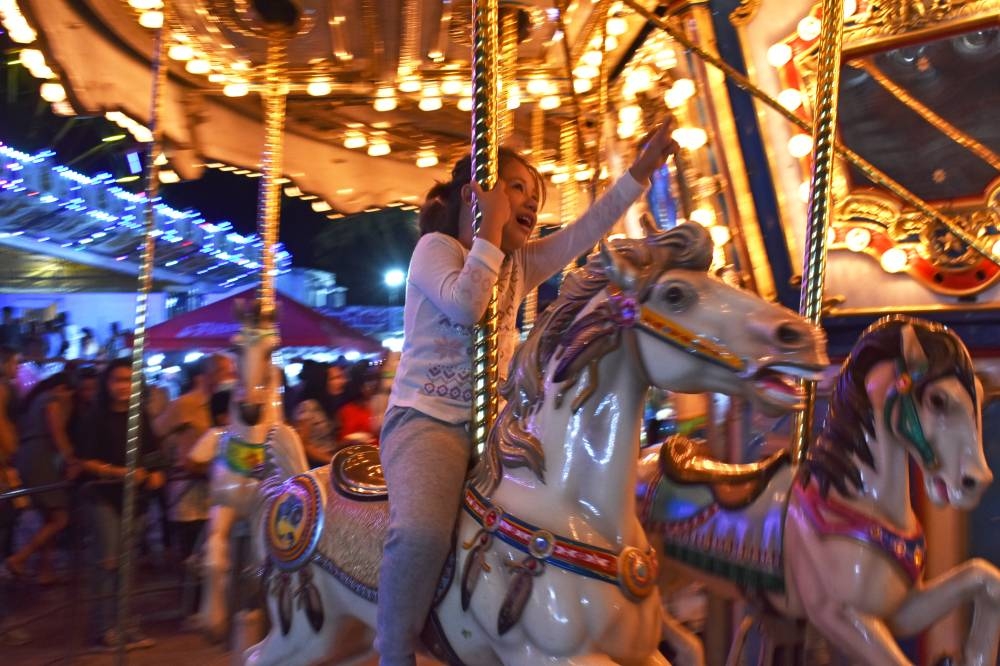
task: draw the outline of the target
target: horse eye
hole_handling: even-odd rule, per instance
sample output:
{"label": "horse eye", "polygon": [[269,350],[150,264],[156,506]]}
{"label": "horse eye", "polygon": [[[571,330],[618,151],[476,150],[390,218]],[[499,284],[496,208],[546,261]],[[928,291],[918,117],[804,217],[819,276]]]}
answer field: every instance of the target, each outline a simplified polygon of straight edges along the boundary
{"label": "horse eye", "polygon": [[675,311],[681,311],[687,309],[693,300],[693,296],[691,292],[685,285],[675,283],[667,285],[662,294],[662,299],[669,307]]}
{"label": "horse eye", "polygon": [[947,404],[947,398],[940,393],[934,392],[928,398],[931,408],[937,411],[943,411]]}

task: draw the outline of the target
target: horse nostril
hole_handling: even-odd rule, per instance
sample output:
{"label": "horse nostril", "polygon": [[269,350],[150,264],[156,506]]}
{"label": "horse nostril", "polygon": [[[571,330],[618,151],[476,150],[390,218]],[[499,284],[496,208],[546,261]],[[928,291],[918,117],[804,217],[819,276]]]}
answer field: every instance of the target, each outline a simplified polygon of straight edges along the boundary
{"label": "horse nostril", "polygon": [[978,484],[977,480],[973,477],[967,475],[962,477],[961,482],[962,485],[965,490],[972,490],[976,488]]}
{"label": "horse nostril", "polygon": [[778,326],[776,330],[777,341],[784,345],[796,345],[801,343],[804,336],[799,327],[791,323],[783,323]]}

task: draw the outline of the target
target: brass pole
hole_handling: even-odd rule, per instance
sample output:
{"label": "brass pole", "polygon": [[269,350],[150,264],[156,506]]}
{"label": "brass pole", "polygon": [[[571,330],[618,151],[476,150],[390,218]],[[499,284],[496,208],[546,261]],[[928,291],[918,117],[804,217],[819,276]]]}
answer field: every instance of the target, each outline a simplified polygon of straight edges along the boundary
{"label": "brass pole", "polygon": [[[545,126],[544,111],[536,102],[531,110],[531,144],[531,149],[536,165],[541,159],[544,149],[544,134]],[[522,321],[522,326],[525,333],[530,332],[534,325],[538,310],[538,287],[529,291],[525,299],[524,311]],[[539,234],[539,228],[537,224],[532,233],[532,238],[536,238]]]}
{"label": "brass pole", "polygon": [[[929,205],[848,147],[836,144],[832,147],[836,153],[861,171],[866,178],[885,188],[904,203],[915,209],[929,220],[938,222],[964,243],[992,262],[1000,264],[1000,260],[982,239],[973,236],[952,219]],[[646,9],[635,0],[622,0],[625,4],[655,26],[668,34],[685,48],[720,70],[739,87],[761,101],[804,132],[812,134],[814,130],[812,124],[802,119],[787,109],[768,93],[751,82],[748,78],[719,57],[703,49],[666,21]]]}
{"label": "brass pole", "polygon": [[[497,142],[498,135],[496,106],[498,83],[498,0],[475,0],[473,4],[472,55],[473,108],[472,121],[472,177],[485,189],[490,189],[496,184],[498,177]],[[499,401],[498,396],[497,289],[494,284],[486,312],[474,331],[474,349],[472,362],[473,382],[473,399],[471,421],[474,448],[478,453],[484,450],[488,434],[497,414]],[[474,209],[473,234],[478,235],[482,214],[477,204]]]}
{"label": "brass pole", "polygon": [[[843,0],[824,0],[818,57],[813,140],[814,153],[807,221],[806,242],[799,310],[801,315],[817,326],[821,323],[827,252],[827,233],[831,218],[835,142],[839,91],[841,52],[843,32]],[[806,396],[804,410],[796,413],[793,422],[793,456],[799,463],[803,460],[810,442],[815,411],[816,381],[803,381]]]}
{"label": "brass pole", "polygon": [[141,435],[141,421],[145,338],[146,334],[149,296],[152,286],[155,252],[155,209],[159,196],[159,169],[157,158],[163,147],[163,98],[168,72],[167,54],[170,2],[163,2],[163,24],[157,32],[152,64],[153,72],[151,89],[150,126],[152,141],[146,145],[146,170],[144,220],[144,234],[139,272],[131,360],[131,386],[127,413],[126,472],[123,487],[123,502],[121,520],[121,547],[117,604],[116,629],[119,639],[116,662],[124,665],[126,658],[125,630],[131,601],[132,585],[135,501],[136,491],[135,474],[138,463]]}
{"label": "brass pole", "polygon": [[[563,122],[560,128],[560,161],[568,171],[568,179],[559,186],[560,199],[559,203],[560,211],[560,224],[564,226],[573,223],[578,215],[579,207],[579,187],[575,177],[575,171],[579,157],[576,135],[577,123],[574,119]],[[572,261],[563,268],[563,276],[576,267],[576,261]]]}
{"label": "brass pole", "polygon": [[283,149],[283,131],[286,109],[287,81],[286,72],[288,33],[281,29],[271,28],[267,34],[267,48],[263,94],[265,118],[265,142],[261,168],[262,180],[258,196],[257,223],[262,242],[261,255],[261,273],[258,294],[261,320],[272,320],[275,308],[274,283],[275,248],[277,241],[280,213],[280,179],[282,175]]}
{"label": "brass pole", "polygon": [[517,14],[518,10],[512,7],[505,7],[500,13],[498,72],[501,83],[501,91],[500,102],[496,109],[497,139],[498,145],[502,145],[513,136],[515,121],[515,111],[508,105],[517,83],[517,57],[518,51],[517,32]]}

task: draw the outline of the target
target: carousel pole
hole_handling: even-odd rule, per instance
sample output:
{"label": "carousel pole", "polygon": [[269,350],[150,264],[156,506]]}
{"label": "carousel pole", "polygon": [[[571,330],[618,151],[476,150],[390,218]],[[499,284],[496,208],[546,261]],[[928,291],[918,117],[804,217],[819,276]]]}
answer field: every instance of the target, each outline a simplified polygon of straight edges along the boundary
{"label": "carousel pole", "polygon": [[[843,0],[824,0],[823,7],[821,35],[817,60],[817,80],[815,92],[814,132],[813,136],[814,154],[807,225],[806,242],[799,311],[802,316],[819,327],[821,318],[827,254],[827,231],[830,225],[834,163],[843,25]],[[813,428],[817,382],[809,380],[802,383],[805,389],[805,408],[795,414],[793,425],[793,454],[796,461],[801,463],[805,456]]]}
{"label": "carousel pole", "polygon": [[262,241],[261,256],[261,273],[258,291],[261,321],[273,320],[275,312],[274,278],[274,265],[280,213],[280,179],[282,175],[283,151],[283,131],[286,112],[287,77],[286,73],[287,47],[289,32],[285,29],[269,26],[267,33],[267,46],[263,95],[265,122],[265,141],[261,167],[262,181],[258,195],[257,224]]}
{"label": "carousel pole", "polygon": [[[473,4],[472,55],[473,108],[472,117],[472,177],[485,189],[490,189],[496,184],[498,177],[497,141],[498,137],[497,91],[498,87],[498,38],[499,0],[475,0]],[[499,364],[497,338],[497,288],[494,284],[485,314],[475,329],[472,365],[473,379],[473,400],[471,421],[474,449],[479,454],[485,447],[487,437],[498,411],[498,386]],[[473,233],[478,235],[483,213],[477,203],[474,208]]]}
{"label": "carousel pole", "polygon": [[149,293],[151,289],[155,252],[155,208],[159,195],[159,169],[157,158],[163,146],[163,97],[168,74],[166,33],[169,23],[170,2],[163,2],[163,24],[157,32],[153,57],[153,77],[151,90],[150,125],[153,140],[147,145],[144,222],[144,231],[133,332],[131,383],[127,417],[126,470],[124,481],[121,523],[121,547],[116,625],[119,642],[117,649],[117,663],[124,664],[126,652],[125,627],[129,615],[132,587],[135,499],[136,493],[135,474],[138,463],[140,441],[144,355]]}

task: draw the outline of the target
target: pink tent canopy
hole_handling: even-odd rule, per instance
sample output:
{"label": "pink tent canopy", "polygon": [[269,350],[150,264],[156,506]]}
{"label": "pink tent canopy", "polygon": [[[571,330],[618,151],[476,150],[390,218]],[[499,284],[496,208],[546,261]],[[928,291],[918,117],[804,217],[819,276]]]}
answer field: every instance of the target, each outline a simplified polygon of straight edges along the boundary
{"label": "pink tent canopy", "polygon": [[[178,316],[148,329],[146,344],[147,349],[166,351],[183,350],[209,350],[229,347],[240,326],[234,315],[234,304],[237,299],[252,301],[255,297],[253,288]],[[383,350],[378,341],[366,336],[335,318],[316,311],[282,294],[277,293],[279,335],[282,347],[321,347],[338,348],[366,353],[377,353]]]}

